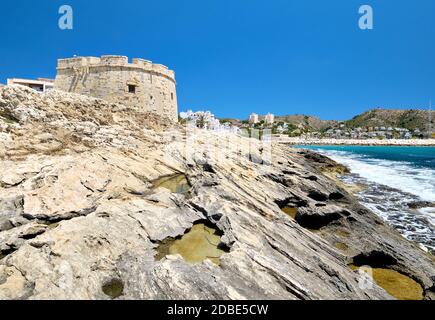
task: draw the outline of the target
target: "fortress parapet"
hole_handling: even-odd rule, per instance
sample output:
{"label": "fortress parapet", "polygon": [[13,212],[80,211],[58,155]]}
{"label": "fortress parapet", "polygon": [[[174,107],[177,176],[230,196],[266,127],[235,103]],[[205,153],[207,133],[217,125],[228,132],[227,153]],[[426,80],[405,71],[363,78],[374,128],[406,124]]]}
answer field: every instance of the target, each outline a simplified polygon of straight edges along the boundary
{"label": "fortress parapet", "polygon": [[86,67],[91,68],[118,67],[122,67],[128,69],[141,69],[148,72],[153,72],[161,75],[167,77],[175,82],[175,71],[169,70],[167,66],[160,64],[153,64],[151,61],[139,58],[135,58],[129,63],[128,57],[124,56],[108,55],[100,57],[78,57],[63,59],[59,59],[57,68],[58,72],[67,69],[82,68]]}
{"label": "fortress parapet", "polygon": [[69,68],[85,66],[90,65],[95,65],[100,63],[100,58],[94,57],[74,57],[76,58],[62,59],[58,60],[58,69],[65,69]]}
{"label": "fortress parapet", "polygon": [[154,64],[150,61],[138,58],[132,59],[130,64],[128,57],[124,56],[106,55],[101,57],[77,57],[58,60],[57,73],[55,84],[56,89],[69,92],[73,92],[103,99],[112,102],[118,102],[167,116],[175,122],[178,118],[178,112],[175,75],[174,71],[170,70],[165,66],[160,64]]}
{"label": "fortress parapet", "polygon": [[100,63],[101,65],[116,66],[126,66],[128,63],[128,57],[124,56],[120,56],[106,55],[107,56],[102,56],[100,59]]}

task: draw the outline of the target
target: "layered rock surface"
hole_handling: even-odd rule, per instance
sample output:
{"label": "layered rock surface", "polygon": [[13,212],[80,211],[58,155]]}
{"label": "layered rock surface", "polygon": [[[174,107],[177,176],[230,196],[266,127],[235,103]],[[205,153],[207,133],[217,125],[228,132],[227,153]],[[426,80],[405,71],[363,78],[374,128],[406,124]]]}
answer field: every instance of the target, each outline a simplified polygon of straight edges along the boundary
{"label": "layered rock surface", "polygon": [[[356,201],[353,197],[321,172],[337,165],[330,160],[306,151],[293,150],[281,145],[266,145],[262,142],[233,135],[200,131],[192,135],[184,128],[167,126],[165,120],[124,106],[82,96],[53,91],[42,95],[21,87],[1,87],[0,94],[0,299],[112,299],[104,288],[116,286],[117,299],[393,299],[388,293],[376,285],[369,289],[359,286],[360,274],[347,266],[352,263],[391,268],[414,279],[422,286],[426,299],[434,298],[434,258],[402,237]],[[219,265],[208,259],[198,263],[187,263],[180,254],[157,259],[159,245],[168,239],[181,237],[202,220],[221,230],[221,242],[229,250],[220,257]],[[158,178],[181,173],[185,175],[191,187],[188,192],[178,193],[154,185]],[[294,220],[280,209],[288,206],[298,209]]]}

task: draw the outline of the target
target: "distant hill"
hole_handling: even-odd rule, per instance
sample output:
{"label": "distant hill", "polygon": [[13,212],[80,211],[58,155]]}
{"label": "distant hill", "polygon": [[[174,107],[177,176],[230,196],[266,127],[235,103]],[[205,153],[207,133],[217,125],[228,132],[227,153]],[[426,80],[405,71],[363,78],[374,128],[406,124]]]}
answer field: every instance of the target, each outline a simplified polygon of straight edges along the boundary
{"label": "distant hill", "polygon": [[313,116],[303,115],[288,115],[286,116],[275,116],[275,122],[285,122],[297,126],[302,126],[313,131],[320,131],[338,124],[338,121],[332,120],[322,120],[318,118]]}
{"label": "distant hill", "polygon": [[[429,127],[429,119],[431,118],[432,128],[435,129],[435,111],[431,111],[431,117],[428,110],[418,110],[414,109],[410,110],[378,109],[373,109],[356,116],[352,119],[347,121],[323,120],[317,117],[299,114],[293,115],[275,116],[275,123],[284,122],[307,131],[321,131],[338,126],[340,123],[344,123],[348,128],[367,127],[396,127],[405,128],[411,130],[419,129],[422,131],[427,131]],[[235,119],[221,119],[225,122],[237,123],[239,120]],[[263,121],[266,116],[263,115],[258,118]]]}
{"label": "distant hill", "polygon": [[387,127],[399,127],[411,130],[419,129],[425,132],[429,127],[429,119],[431,118],[432,126],[435,129],[435,112],[433,110],[430,118],[429,110],[398,110],[378,109],[374,109],[357,116],[350,120],[345,122],[346,126],[350,128],[363,127],[378,127],[382,126]]}

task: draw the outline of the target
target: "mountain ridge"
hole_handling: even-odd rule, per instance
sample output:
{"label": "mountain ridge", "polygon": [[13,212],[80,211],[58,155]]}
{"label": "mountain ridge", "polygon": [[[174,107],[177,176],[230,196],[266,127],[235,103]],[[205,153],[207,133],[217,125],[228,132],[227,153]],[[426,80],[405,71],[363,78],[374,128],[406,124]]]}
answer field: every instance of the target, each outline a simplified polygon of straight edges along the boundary
{"label": "mountain ridge", "polygon": [[[385,109],[379,108],[369,110],[359,114],[348,120],[341,121],[337,120],[324,120],[316,116],[305,114],[299,114],[279,115],[275,116],[275,123],[284,122],[297,126],[302,126],[313,131],[323,131],[337,126],[343,124],[348,128],[353,129],[359,127],[398,127],[410,130],[418,129],[424,131],[429,131],[430,127],[435,128],[435,110],[411,109]],[[265,115],[259,115],[259,120],[264,120]]]}

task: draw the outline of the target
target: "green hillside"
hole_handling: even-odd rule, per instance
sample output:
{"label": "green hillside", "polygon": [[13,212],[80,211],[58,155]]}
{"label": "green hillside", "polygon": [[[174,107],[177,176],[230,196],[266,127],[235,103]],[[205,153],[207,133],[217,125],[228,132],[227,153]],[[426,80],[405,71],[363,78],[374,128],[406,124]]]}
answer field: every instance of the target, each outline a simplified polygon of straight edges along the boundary
{"label": "green hillside", "polygon": [[398,110],[378,109],[374,109],[357,116],[350,120],[345,122],[346,126],[350,128],[363,127],[378,127],[382,126],[387,127],[399,127],[411,130],[419,129],[423,131],[428,130],[431,122],[433,128],[435,125],[435,111],[431,111],[431,117],[428,110]]}

